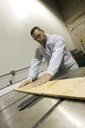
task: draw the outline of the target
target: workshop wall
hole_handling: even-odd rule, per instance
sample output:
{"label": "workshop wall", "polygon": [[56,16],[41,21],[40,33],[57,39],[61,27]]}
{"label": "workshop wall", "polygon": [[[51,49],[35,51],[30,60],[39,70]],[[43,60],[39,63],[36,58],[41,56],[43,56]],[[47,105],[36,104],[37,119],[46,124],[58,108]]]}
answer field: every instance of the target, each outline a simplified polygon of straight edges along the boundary
{"label": "workshop wall", "polygon": [[83,41],[82,42],[85,48],[85,0],[65,0],[59,1],[61,0],[56,0],[56,2],[58,6],[58,8],[64,20],[69,33],[70,33],[72,39],[76,49],[80,49],[80,50],[84,51],[84,50],[79,40],[81,37]]}

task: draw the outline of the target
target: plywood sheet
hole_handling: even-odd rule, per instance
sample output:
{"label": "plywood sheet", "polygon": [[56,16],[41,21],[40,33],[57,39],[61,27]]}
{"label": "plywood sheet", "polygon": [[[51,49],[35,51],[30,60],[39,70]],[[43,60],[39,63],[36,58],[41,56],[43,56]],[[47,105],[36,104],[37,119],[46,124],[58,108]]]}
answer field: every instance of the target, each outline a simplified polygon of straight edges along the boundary
{"label": "plywood sheet", "polygon": [[27,85],[21,88],[16,88],[15,90],[19,91],[26,92],[34,94],[44,95],[58,97],[70,98],[74,99],[72,98],[77,99],[85,99],[85,77],[80,77],[78,78],[66,79],[62,80],[58,80],[50,81],[40,86],[35,87],[31,86],[34,84],[32,83]]}

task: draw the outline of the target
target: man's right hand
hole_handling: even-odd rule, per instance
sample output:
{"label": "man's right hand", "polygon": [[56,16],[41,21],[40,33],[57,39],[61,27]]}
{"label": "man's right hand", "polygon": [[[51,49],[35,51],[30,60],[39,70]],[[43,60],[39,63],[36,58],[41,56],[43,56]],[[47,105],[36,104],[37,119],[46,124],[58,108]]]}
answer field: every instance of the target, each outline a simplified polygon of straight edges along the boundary
{"label": "man's right hand", "polygon": [[26,85],[33,82],[32,81],[32,80],[29,79],[29,80],[24,81],[18,88],[24,87]]}

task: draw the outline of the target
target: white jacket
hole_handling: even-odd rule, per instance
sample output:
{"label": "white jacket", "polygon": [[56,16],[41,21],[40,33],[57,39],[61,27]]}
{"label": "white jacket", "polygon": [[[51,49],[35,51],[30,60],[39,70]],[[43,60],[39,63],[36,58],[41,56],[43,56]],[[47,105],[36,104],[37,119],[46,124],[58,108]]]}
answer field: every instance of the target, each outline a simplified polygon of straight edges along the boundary
{"label": "white jacket", "polygon": [[44,58],[47,62],[48,63],[48,67],[46,72],[52,74],[53,76],[60,70],[62,71],[63,70],[65,71],[73,69],[78,68],[78,66],[76,62],[73,58],[71,54],[66,48],[64,39],[59,35],[53,35],[45,34],[47,35],[47,39],[45,47],[43,46],[45,45],[40,45],[40,47],[36,49],[35,56],[36,57],[32,60],[30,68],[28,74],[28,79],[32,79],[33,80],[37,77],[37,73],[38,71],[43,58],[44,56]]}

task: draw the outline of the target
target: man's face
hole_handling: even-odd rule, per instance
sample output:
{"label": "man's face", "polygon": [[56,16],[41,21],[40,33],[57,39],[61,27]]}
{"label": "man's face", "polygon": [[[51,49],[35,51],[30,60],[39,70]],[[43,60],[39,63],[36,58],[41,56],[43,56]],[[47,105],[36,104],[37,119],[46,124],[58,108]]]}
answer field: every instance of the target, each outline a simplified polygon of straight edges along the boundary
{"label": "man's face", "polygon": [[35,39],[38,43],[43,44],[46,42],[46,36],[43,30],[40,30],[36,29],[32,35],[32,36],[34,39],[34,41]]}

